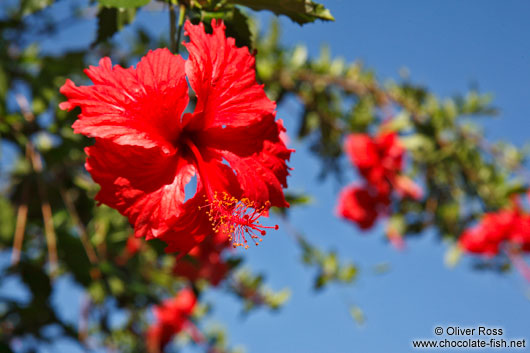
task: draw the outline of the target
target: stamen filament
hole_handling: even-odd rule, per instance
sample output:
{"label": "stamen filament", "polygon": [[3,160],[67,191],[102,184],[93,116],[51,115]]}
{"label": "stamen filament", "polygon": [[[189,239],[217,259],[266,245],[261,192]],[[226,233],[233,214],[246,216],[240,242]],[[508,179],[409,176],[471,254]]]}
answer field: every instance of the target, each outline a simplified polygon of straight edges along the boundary
{"label": "stamen filament", "polygon": [[259,223],[259,218],[267,212],[270,207],[270,201],[260,207],[256,207],[255,203],[247,198],[239,200],[223,191],[221,198],[218,193],[214,193],[214,200],[203,207],[208,207],[207,213],[213,229],[216,232],[222,232],[227,235],[234,248],[242,246],[247,250],[249,246],[247,236],[253,241],[256,246],[262,241],[262,237],[266,235],[266,229],[279,229],[278,225],[272,226],[265,226]]}

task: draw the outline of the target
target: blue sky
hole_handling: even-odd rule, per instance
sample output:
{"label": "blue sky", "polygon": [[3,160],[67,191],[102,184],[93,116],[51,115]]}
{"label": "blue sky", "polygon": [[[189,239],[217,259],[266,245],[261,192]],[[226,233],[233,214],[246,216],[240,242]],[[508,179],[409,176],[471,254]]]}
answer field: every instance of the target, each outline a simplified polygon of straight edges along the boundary
{"label": "blue sky", "polygon": [[[306,234],[313,243],[338,251],[342,259],[350,259],[360,266],[360,280],[352,286],[332,285],[318,294],[311,290],[314,271],[301,265],[299,252],[293,240],[281,230],[267,237],[259,248],[246,251],[247,264],[256,272],[263,271],[273,289],[291,288],[292,298],[278,314],[261,310],[242,319],[240,302],[218,291],[211,292],[207,298],[216,304],[211,320],[227,323],[230,341],[245,346],[248,352],[331,353],[412,352],[411,341],[416,338],[435,338],[433,327],[450,325],[464,327],[488,326],[504,328],[504,339],[530,338],[528,286],[517,273],[500,274],[474,271],[467,257],[455,269],[449,269],[442,263],[447,246],[430,233],[407,241],[407,251],[398,252],[385,242],[380,226],[368,234],[361,234],[355,227],[336,218],[334,212],[337,191],[342,187],[332,180],[320,184],[317,179],[320,165],[307,151],[308,147],[293,140],[293,147],[297,149],[290,166],[295,167],[289,180],[290,189],[309,191],[315,198],[314,205],[292,210],[292,223]],[[521,145],[527,141],[530,110],[530,20],[530,1],[415,1],[375,0],[369,1],[323,0],[337,20],[333,23],[319,22],[301,27],[282,17],[282,41],[290,46],[301,42],[308,46],[310,54],[316,56],[324,43],[330,47],[333,56],[343,56],[347,61],[360,60],[376,71],[380,79],[397,78],[399,69],[407,67],[414,82],[423,84],[442,97],[464,92],[472,85],[477,85],[482,92],[492,92],[501,115],[484,123],[486,137],[496,140],[501,139]],[[87,45],[80,40],[81,33],[90,42],[95,23],[73,26],[60,40],[49,40],[42,43],[47,50],[59,50],[59,45]],[[66,282],[56,294],[56,301],[69,308],[63,312],[74,321],[81,298]],[[161,31],[167,28],[167,14],[143,12],[137,18],[142,25]],[[359,327],[347,312],[351,304],[361,307],[366,317],[366,323]],[[290,109],[279,109],[278,116],[284,119],[289,130],[294,131],[297,122]],[[391,271],[377,275],[373,267],[388,262]],[[56,346],[58,352],[74,352],[69,345]],[[266,24],[270,16],[260,14],[261,21]]]}

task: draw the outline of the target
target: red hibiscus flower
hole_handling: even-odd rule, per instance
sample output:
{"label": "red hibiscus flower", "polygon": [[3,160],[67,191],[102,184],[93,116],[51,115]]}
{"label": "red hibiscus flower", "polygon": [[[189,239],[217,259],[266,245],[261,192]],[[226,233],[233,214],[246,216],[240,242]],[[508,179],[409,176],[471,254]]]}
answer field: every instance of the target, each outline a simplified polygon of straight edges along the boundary
{"label": "red hibiscus flower", "polygon": [[143,242],[140,238],[137,238],[133,236],[129,236],[126,243],[125,251],[132,256],[133,255],[135,254],[141,249]]}
{"label": "red hibiscus flower", "polygon": [[508,240],[512,234],[514,227],[519,218],[519,213],[512,210],[504,210],[494,213],[487,213],[477,225],[464,231],[459,239],[459,243],[462,248],[469,252],[480,254],[487,256],[496,256],[499,252],[501,243]]}
{"label": "red hibiscus flower", "polygon": [[414,181],[405,175],[401,174],[405,150],[399,142],[398,136],[395,132],[379,133],[374,139],[368,134],[351,134],[345,139],[344,149],[350,160],[358,169],[365,182],[365,186],[351,186],[344,189],[339,197],[338,210],[339,215],[356,223],[363,229],[371,228],[380,214],[388,213],[393,189],[398,196],[418,199],[422,198],[422,190]]}
{"label": "red hibiscus flower", "polygon": [[230,244],[225,235],[221,233],[216,234],[208,237],[201,243],[192,249],[187,256],[177,261],[173,270],[176,275],[184,277],[191,281],[196,281],[199,279],[206,279],[214,286],[218,285],[228,272],[229,268],[228,264],[222,259],[222,253]]}
{"label": "red hibiscus flower", "polygon": [[121,265],[125,265],[136,253],[140,251],[143,245],[143,240],[132,235],[128,237],[128,238],[124,248],[121,254],[117,256],[115,260],[117,264]]}
{"label": "red hibiscus flower", "polygon": [[389,195],[394,188],[400,196],[418,199],[422,198],[422,190],[411,179],[404,175],[400,174],[403,168],[403,162],[405,150],[399,142],[397,133],[393,132],[386,132],[379,134],[374,138],[366,134],[352,134],[347,137],[345,142],[344,149],[351,161],[358,169],[360,173],[370,185],[373,188],[381,195]]}
{"label": "red hibiscus flower", "polygon": [[155,307],[154,312],[156,320],[154,324],[148,328],[146,337],[148,350],[150,353],[161,352],[164,346],[171,341],[174,335],[180,332],[188,326],[194,326],[189,319],[197,301],[196,297],[191,289],[183,289],[175,297],[165,301],[160,305]]}
{"label": "red hibiscus flower", "polygon": [[[167,251],[179,251],[182,256],[213,232],[220,231],[232,239],[234,246],[246,245],[248,235],[256,244],[269,227],[259,224],[258,217],[268,214],[269,206],[288,207],[283,193],[288,173],[286,163],[292,151],[281,141],[280,134],[284,129],[281,120],[275,121],[275,103],[268,99],[262,87],[255,80],[254,58],[246,48],[236,48],[234,38],[226,38],[224,23],[212,21],[213,33],[206,35],[203,24],[193,25],[188,21],[184,28],[191,41],[185,44],[189,54],[188,59],[173,55],[166,49],[151,51],[135,66],[127,69],[112,65],[109,58],[100,59],[99,66],[84,70],[95,85],[78,87],[68,79],[60,91],[69,99],[59,105],[67,111],[80,106],[81,113],[73,125],[74,132],[95,138],[95,144],[87,149],[86,168],[101,187],[96,199],[127,216],[138,237],[163,239],[168,245]],[[189,100],[187,79],[197,98],[194,113],[184,113]],[[195,175],[197,188],[193,195],[186,195],[185,187]]]}
{"label": "red hibiscus flower", "polygon": [[350,186],[343,189],[340,194],[337,209],[337,213],[341,216],[356,223],[361,229],[368,229],[372,227],[378,216],[378,210],[380,202],[377,197],[372,195],[369,189],[358,186]]}
{"label": "red hibiscus flower", "polygon": [[461,249],[468,252],[482,255],[488,257],[493,257],[501,253],[507,256],[510,260],[515,268],[530,282],[530,268],[523,258],[524,254],[530,252],[530,214],[524,212],[521,208],[517,197],[512,199],[512,208],[506,209],[495,212],[486,213],[477,225],[464,231],[459,238],[459,245]]}
{"label": "red hibiscus flower", "polygon": [[394,182],[395,178],[402,169],[404,150],[400,144],[396,132],[381,133],[374,138],[366,134],[352,134],[347,137],[345,143],[345,151],[351,160],[352,164],[356,165],[360,173],[372,187],[376,189],[381,194],[390,194],[390,188]]}

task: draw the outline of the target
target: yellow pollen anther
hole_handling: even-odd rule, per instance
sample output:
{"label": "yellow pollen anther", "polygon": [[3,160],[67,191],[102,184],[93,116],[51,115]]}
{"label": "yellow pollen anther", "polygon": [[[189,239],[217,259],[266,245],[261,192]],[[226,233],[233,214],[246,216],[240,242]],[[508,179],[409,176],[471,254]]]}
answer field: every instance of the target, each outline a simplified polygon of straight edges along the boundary
{"label": "yellow pollen anther", "polygon": [[210,200],[206,197],[208,204],[199,208],[208,208],[207,214],[212,226],[213,231],[218,232],[222,232],[227,235],[228,239],[231,241],[234,248],[240,247],[249,248],[247,238],[247,236],[257,245],[262,241],[262,237],[266,235],[266,229],[279,229],[278,225],[272,226],[265,226],[261,224],[258,219],[268,211],[271,205],[268,200],[262,207],[256,207],[256,203],[247,198],[238,199],[224,192],[221,197],[216,191],[213,196],[213,200]]}

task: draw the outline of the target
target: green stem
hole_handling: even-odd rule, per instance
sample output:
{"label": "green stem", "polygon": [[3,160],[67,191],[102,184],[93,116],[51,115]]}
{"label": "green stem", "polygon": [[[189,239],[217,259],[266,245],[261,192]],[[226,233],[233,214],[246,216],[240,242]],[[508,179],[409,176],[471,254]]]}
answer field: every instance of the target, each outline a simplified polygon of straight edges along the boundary
{"label": "green stem", "polygon": [[173,3],[169,3],[169,11],[170,19],[169,17],[170,33],[169,43],[170,45],[170,50],[172,53],[176,53],[178,48],[177,45],[178,41],[175,41],[176,33],[176,16],[175,7]]}
{"label": "green stem", "polygon": [[179,17],[178,28],[176,44],[177,51],[176,52],[178,53],[180,45],[181,38],[181,34],[184,21],[185,17],[186,7],[184,4],[180,4],[179,11]]}

